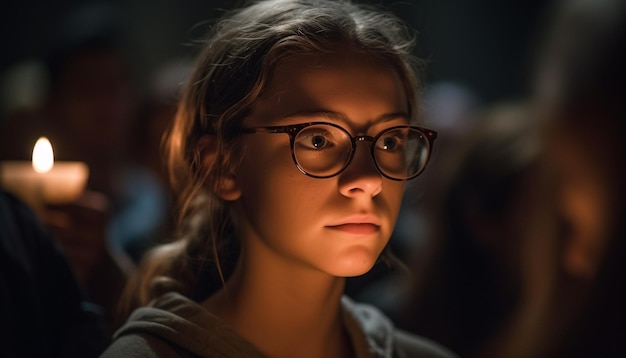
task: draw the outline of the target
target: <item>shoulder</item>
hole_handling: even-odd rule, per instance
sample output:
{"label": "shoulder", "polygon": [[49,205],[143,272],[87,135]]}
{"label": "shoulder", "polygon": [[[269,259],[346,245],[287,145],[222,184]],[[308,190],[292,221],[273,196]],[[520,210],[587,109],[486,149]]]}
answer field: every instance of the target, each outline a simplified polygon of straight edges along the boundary
{"label": "shoulder", "polygon": [[344,320],[353,344],[357,352],[375,352],[374,355],[378,357],[411,358],[417,357],[422,358],[456,358],[454,354],[442,346],[427,339],[396,328],[391,320],[387,317],[377,308],[371,304],[359,303],[353,301],[345,295],[342,299],[342,305],[344,312]]}
{"label": "shoulder", "polygon": [[139,358],[178,358],[187,356],[184,353],[179,351],[174,347],[157,337],[147,334],[135,333],[126,335],[120,336],[108,347],[100,357],[103,358],[116,358],[120,357]]}
{"label": "shoulder", "polygon": [[456,355],[446,348],[435,342],[420,336],[415,335],[401,330],[395,330],[394,335],[394,357],[401,358],[409,357],[432,358],[456,358]]}
{"label": "shoulder", "polygon": [[130,316],[127,321],[114,335],[114,341],[102,357],[106,358],[123,357],[139,358],[202,357],[263,357],[260,352],[218,318],[209,312],[196,302],[175,292],[169,292],[155,299],[147,306],[136,309]]}
{"label": "shoulder", "polygon": [[181,295],[175,294],[166,294],[154,300],[147,306],[140,307],[132,312],[128,320],[114,335],[114,340],[101,357],[106,358],[124,357],[137,358],[155,358],[184,357],[190,354],[182,348],[191,345],[190,339],[196,338],[197,334],[194,330],[195,326],[193,322],[189,321],[189,310],[195,310],[194,304],[189,300]]}

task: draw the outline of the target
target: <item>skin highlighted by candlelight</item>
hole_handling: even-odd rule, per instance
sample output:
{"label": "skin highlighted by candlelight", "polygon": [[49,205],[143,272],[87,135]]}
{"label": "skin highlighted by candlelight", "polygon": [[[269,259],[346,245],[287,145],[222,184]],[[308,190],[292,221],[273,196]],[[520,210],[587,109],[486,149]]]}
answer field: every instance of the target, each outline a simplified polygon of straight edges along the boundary
{"label": "skin highlighted by candlelight", "polygon": [[172,241],[151,249],[129,282],[122,303],[126,305],[126,323],[115,333],[113,343],[101,357],[312,357],[344,358],[355,357],[454,357],[448,350],[425,338],[397,329],[389,318],[372,305],[358,303],[343,293],[347,278],[365,274],[382,258],[393,258],[387,247],[396,223],[407,180],[417,177],[426,167],[437,133],[418,126],[420,85],[416,59],[411,56],[412,34],[395,15],[345,0],[269,0],[234,11],[212,27],[191,75],[186,81],[176,117],[166,140],[167,158],[174,188],[179,196],[181,219]]}
{"label": "skin highlighted by candlelight", "polygon": [[12,193],[21,199],[37,211],[44,205],[51,204],[65,204],[77,200],[83,192],[89,175],[89,169],[85,163],[64,161],[60,162],[54,162],[54,155],[52,146],[47,138],[43,137],[36,142],[33,151],[32,162],[22,161],[6,161],[0,162],[0,186],[7,191]]}

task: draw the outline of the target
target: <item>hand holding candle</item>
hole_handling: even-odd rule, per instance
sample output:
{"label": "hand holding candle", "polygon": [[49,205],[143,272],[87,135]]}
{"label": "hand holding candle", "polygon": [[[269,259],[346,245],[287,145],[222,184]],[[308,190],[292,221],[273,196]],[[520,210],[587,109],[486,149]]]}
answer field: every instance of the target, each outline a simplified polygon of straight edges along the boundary
{"label": "hand holding candle", "polygon": [[88,166],[82,162],[54,162],[54,156],[51,144],[46,138],[42,136],[34,146],[32,163],[24,161],[10,161],[0,162],[0,186],[6,190],[19,197],[27,203],[37,209],[46,204],[58,204],[69,203],[78,199],[83,192],[88,176]]}

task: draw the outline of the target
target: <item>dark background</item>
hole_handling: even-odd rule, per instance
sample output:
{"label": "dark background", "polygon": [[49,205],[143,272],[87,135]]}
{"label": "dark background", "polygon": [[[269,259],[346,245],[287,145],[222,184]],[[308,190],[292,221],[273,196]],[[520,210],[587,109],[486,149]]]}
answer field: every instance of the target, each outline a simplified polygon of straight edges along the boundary
{"label": "dark background", "polygon": [[[387,7],[409,22],[419,33],[418,55],[428,59],[427,82],[451,81],[469,87],[483,104],[522,96],[526,90],[534,36],[545,11],[545,1],[455,0],[434,0],[384,1],[368,1]],[[196,25],[220,14],[225,9],[242,4],[242,0],[110,0],[103,3],[115,8],[124,27],[128,55],[139,83],[146,87],[156,72],[166,64],[193,56],[195,48],[188,43],[203,34],[206,27]],[[49,48],[65,17],[78,6],[89,2],[76,0],[25,0],[5,2],[0,13],[2,55],[0,65],[0,71],[4,73],[17,63],[40,56]]]}

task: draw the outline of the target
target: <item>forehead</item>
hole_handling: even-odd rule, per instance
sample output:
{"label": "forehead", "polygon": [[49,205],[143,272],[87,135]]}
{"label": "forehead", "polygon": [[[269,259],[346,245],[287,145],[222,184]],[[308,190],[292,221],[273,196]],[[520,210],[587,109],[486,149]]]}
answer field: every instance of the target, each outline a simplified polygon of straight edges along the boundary
{"label": "forehead", "polygon": [[398,72],[392,64],[352,48],[346,48],[327,53],[306,54],[292,56],[280,62],[271,74],[268,85],[253,108],[251,119],[258,125],[268,124],[300,112],[324,111],[342,113],[345,117],[357,120],[369,120],[388,113],[408,113],[407,95]]}

